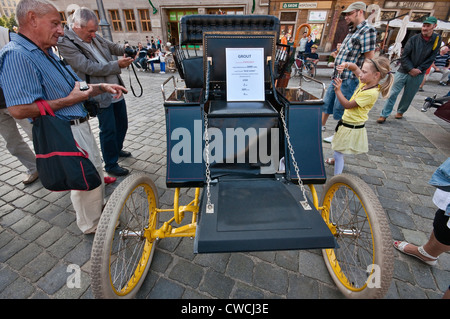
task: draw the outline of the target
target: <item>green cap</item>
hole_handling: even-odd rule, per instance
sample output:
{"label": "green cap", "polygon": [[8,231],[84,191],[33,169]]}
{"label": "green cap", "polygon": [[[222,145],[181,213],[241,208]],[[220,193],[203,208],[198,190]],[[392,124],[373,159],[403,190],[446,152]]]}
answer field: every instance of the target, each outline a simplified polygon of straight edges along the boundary
{"label": "green cap", "polygon": [[433,17],[434,16],[430,16],[428,17],[427,17],[425,21],[422,23],[427,24],[437,24],[437,18]]}

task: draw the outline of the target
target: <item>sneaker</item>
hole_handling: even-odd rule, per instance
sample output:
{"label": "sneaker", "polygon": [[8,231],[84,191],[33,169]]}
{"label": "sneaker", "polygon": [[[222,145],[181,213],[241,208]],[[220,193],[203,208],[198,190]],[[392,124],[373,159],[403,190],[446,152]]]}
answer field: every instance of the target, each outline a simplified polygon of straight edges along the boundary
{"label": "sneaker", "polygon": [[419,87],[418,91],[420,92],[424,92],[424,89],[420,87]]}
{"label": "sneaker", "polygon": [[324,142],[328,143],[332,143],[332,142],[334,135],[331,136],[323,139]]}
{"label": "sneaker", "polygon": [[139,66],[137,67],[141,69],[142,67],[142,65],[138,62],[136,62],[136,65]]}
{"label": "sneaker", "polygon": [[165,72],[163,71],[161,71],[160,74],[165,74]]}
{"label": "sneaker", "polygon": [[39,175],[37,171],[31,174],[26,174],[26,176],[22,182],[24,183],[22,184],[28,185],[32,183],[38,179]]}
{"label": "sneaker", "polygon": [[326,130],[326,126],[322,126],[322,131],[324,132]]}
{"label": "sneaker", "polygon": [[447,86],[447,83],[442,81],[441,82],[440,80],[439,85],[443,86]]}

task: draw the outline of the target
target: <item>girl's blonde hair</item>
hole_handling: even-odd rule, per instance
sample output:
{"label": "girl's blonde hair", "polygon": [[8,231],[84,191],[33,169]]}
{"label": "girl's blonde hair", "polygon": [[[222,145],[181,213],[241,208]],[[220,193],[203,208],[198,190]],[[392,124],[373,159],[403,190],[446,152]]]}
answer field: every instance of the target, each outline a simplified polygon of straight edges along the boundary
{"label": "girl's blonde hair", "polygon": [[389,59],[385,57],[380,56],[373,59],[369,59],[368,61],[372,63],[374,71],[380,72],[380,80],[386,79],[383,83],[380,83],[381,86],[380,91],[383,97],[384,98],[388,96],[389,96],[390,91],[394,81],[394,77],[392,72],[391,72]]}

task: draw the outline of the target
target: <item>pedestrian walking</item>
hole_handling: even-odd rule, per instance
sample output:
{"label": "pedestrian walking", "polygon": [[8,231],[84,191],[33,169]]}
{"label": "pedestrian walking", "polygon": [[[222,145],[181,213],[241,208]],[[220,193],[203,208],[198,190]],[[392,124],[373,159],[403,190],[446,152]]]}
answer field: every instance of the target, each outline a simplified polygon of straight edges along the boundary
{"label": "pedestrian walking", "polygon": [[422,23],[421,33],[410,38],[407,42],[401,56],[401,65],[395,75],[395,81],[389,98],[386,102],[376,123],[383,124],[392,112],[398,96],[403,89],[403,93],[397,108],[396,119],[402,119],[404,114],[408,109],[422,82],[426,72],[433,62],[439,51],[441,39],[439,35],[433,32],[437,25],[437,19],[431,15]]}

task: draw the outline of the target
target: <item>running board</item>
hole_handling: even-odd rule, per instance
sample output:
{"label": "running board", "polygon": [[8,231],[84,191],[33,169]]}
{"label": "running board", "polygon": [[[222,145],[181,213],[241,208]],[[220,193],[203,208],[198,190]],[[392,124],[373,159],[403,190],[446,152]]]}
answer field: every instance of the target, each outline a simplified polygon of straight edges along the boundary
{"label": "running board", "polygon": [[210,184],[211,201],[214,205],[214,210],[206,212],[206,186],[202,196],[194,246],[194,253],[209,253],[290,250],[336,248],[336,243],[333,235],[312,203],[310,201],[311,210],[305,210],[300,203],[302,196],[298,186],[287,182],[283,179],[271,178],[254,178],[256,179],[224,180]]}

